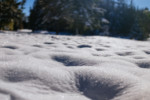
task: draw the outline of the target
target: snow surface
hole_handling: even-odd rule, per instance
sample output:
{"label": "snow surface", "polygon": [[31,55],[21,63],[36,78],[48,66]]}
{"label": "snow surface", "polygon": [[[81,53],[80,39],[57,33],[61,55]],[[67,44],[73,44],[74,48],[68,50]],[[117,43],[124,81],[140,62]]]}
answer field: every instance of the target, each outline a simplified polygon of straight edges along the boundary
{"label": "snow surface", "polygon": [[28,33],[32,32],[32,30],[26,29],[21,29],[16,32],[23,33]]}
{"label": "snow surface", "polygon": [[16,32],[9,32],[5,33],[0,33],[0,100],[150,100],[150,42],[143,42],[131,40],[121,39],[106,37],[95,36],[91,37],[69,36],[41,35],[43,34],[16,34]]}

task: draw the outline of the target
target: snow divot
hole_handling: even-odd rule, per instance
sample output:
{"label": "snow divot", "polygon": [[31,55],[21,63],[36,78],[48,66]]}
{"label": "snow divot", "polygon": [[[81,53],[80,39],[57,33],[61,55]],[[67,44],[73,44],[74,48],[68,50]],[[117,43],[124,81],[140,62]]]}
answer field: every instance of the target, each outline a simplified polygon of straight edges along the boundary
{"label": "snow divot", "polygon": [[105,49],[100,48],[96,48],[96,51],[105,51]]}
{"label": "snow divot", "polygon": [[104,45],[103,46],[103,47],[110,48],[112,46]]}
{"label": "snow divot", "polygon": [[135,59],[144,59],[144,57],[132,57]]}
{"label": "snow divot", "polygon": [[2,48],[13,49],[14,50],[19,48],[16,46],[6,45],[8,46],[2,46]]}
{"label": "snow divot", "polygon": [[45,42],[43,43],[48,45],[55,44],[53,42]]}
{"label": "snow divot", "polygon": [[141,61],[137,62],[137,65],[141,68],[150,68],[150,61]]}
{"label": "snow divot", "polygon": [[144,52],[149,55],[150,55],[150,51],[146,50]]}
{"label": "snow divot", "polygon": [[73,46],[67,46],[67,48],[71,49],[75,49],[74,48]]}
{"label": "snow divot", "polygon": [[40,45],[31,45],[34,47],[42,48],[42,46]]}
{"label": "snow divot", "polygon": [[80,48],[92,48],[92,46],[88,45],[80,45],[76,47]]}
{"label": "snow divot", "polygon": [[123,56],[130,56],[135,54],[132,52],[119,52],[115,54],[118,54],[116,55]]}
{"label": "snow divot", "polygon": [[[76,83],[78,88],[81,93],[92,100],[121,100],[122,93],[125,91],[129,91],[127,90],[130,89],[130,85],[132,85],[135,81],[135,83],[139,81],[133,78],[137,78],[134,76],[131,75],[133,74],[125,75],[121,72],[123,71],[115,70],[112,71],[108,69],[107,70],[102,68],[102,69],[93,68],[89,67],[89,68],[84,67],[84,68],[77,69],[77,71],[75,71],[76,79],[77,80]],[[129,82],[126,82],[122,79],[125,79],[127,78]],[[122,77],[118,77],[119,74],[123,76]],[[115,99],[115,97],[121,98],[119,99]],[[129,95],[131,91],[130,92],[125,95]],[[131,98],[134,98],[134,96],[132,97],[131,95]],[[129,99],[127,100],[131,100],[133,99]]]}
{"label": "snow divot", "polygon": [[68,43],[63,43],[63,45],[68,45]]}
{"label": "snow divot", "polygon": [[94,61],[90,60],[86,59],[87,58],[74,57],[66,55],[56,55],[51,58],[56,61],[61,63],[66,66],[92,66],[97,64],[97,62],[93,60]]}
{"label": "snow divot", "polygon": [[116,84],[114,85],[110,83],[106,83],[102,81],[98,81],[98,79],[91,79],[90,77],[94,77],[95,76],[90,76],[89,78],[88,74],[87,76],[79,76],[77,79],[79,80],[79,84],[78,87],[81,92],[83,92],[83,94],[89,98],[91,98],[93,100],[110,100],[112,99],[120,93],[124,88],[120,88],[119,84]]}

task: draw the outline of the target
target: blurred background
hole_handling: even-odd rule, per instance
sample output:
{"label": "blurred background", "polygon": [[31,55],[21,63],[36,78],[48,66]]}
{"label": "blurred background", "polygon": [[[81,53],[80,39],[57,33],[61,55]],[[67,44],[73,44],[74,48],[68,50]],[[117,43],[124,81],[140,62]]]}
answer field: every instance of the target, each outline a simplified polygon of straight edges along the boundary
{"label": "blurred background", "polygon": [[12,31],[20,29],[32,29],[33,31],[44,30],[45,30],[57,33],[55,34],[59,34],[78,35],[101,35],[119,37],[133,39],[141,40],[145,40],[149,38],[150,32],[150,0],[1,0],[0,3],[0,30],[8,30]]}

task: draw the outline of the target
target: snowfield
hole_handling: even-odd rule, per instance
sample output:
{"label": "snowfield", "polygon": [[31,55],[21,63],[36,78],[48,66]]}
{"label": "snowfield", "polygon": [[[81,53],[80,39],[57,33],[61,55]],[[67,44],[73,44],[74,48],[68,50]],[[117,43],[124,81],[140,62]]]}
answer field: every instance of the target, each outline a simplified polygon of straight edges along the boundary
{"label": "snowfield", "polygon": [[14,32],[6,32],[4,33],[0,33],[0,100],[150,100],[150,42],[145,42],[130,40],[114,38],[97,36],[90,37],[72,36],[64,36],[32,34],[18,34]]}

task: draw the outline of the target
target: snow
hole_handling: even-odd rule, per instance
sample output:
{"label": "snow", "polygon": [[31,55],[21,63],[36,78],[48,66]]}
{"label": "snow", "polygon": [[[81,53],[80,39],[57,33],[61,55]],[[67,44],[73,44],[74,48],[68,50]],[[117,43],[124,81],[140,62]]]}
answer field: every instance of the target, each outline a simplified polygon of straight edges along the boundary
{"label": "snow", "polygon": [[43,34],[50,34],[50,32],[46,30],[38,30],[34,31],[34,33],[37,33],[40,34],[38,33]]}
{"label": "snow", "polygon": [[95,36],[90,37],[74,36],[45,35],[43,34],[23,34],[25,33],[15,34],[18,32],[6,32],[0,34],[0,95],[0,99],[5,100],[149,100],[150,98],[150,46],[150,42],[147,41],[143,42],[139,41],[107,37]]}
{"label": "snow", "polygon": [[103,18],[102,17],[102,21],[101,19],[102,23],[109,24],[109,21],[107,19]]}
{"label": "snow", "polygon": [[20,33],[29,33],[33,31],[29,29],[28,29],[21,29],[17,31]]}

